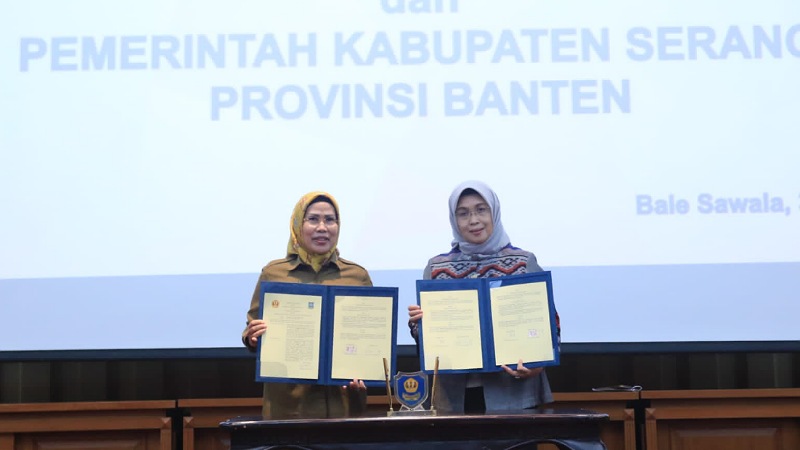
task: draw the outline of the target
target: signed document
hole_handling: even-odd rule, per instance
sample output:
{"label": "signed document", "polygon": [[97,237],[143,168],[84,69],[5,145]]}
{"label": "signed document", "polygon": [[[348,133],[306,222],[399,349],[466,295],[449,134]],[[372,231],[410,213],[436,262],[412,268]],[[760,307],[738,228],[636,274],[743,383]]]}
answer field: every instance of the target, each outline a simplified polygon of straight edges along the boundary
{"label": "signed document", "polygon": [[558,335],[550,271],[500,277],[435,280],[417,280],[418,303],[423,311],[418,334],[422,370],[429,373],[434,370],[436,358],[439,358],[438,371],[455,373],[490,372],[503,371],[501,365],[515,366],[522,360],[523,365],[529,368],[558,365],[560,360]]}
{"label": "signed document", "polygon": [[519,284],[490,288],[490,298],[495,358],[495,365],[516,365],[520,359],[524,362],[533,362],[553,359],[554,351],[551,339],[551,328],[547,287],[545,282],[533,282],[535,283]]}
{"label": "signed document", "polygon": [[424,337],[423,344],[424,367],[433,367],[437,356],[439,356],[439,370],[453,370],[476,369],[483,367],[481,324],[479,306],[479,294],[477,289],[466,290],[420,291],[420,305],[425,314],[421,324]]}
{"label": "signed document", "polygon": [[398,288],[392,287],[345,286],[271,282],[262,282],[260,313],[268,328],[259,340],[256,365],[256,382],[301,383],[325,385],[343,385],[356,378],[364,381],[367,386],[384,386],[386,378],[384,361],[389,362],[390,371],[396,370],[396,348]]}
{"label": "signed document", "polygon": [[352,379],[356,378],[376,380],[381,380],[385,378],[383,359],[389,360],[392,353],[393,342],[392,329],[394,319],[393,312],[393,298],[386,297],[335,296],[334,300],[332,360],[331,377],[337,379]]}
{"label": "signed document", "polygon": [[317,379],[320,361],[319,346],[321,329],[322,297],[318,296],[277,293],[264,293],[263,319],[267,324],[267,330],[263,336],[260,348],[260,376],[267,377],[310,379]]}

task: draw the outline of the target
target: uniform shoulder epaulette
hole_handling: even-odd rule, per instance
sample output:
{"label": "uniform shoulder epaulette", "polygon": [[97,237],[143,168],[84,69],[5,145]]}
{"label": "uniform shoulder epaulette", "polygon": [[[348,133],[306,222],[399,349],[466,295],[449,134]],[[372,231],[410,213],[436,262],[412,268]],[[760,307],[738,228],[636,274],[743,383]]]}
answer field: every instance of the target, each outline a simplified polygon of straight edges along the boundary
{"label": "uniform shoulder epaulette", "polygon": [[293,258],[294,257],[287,257],[289,256],[282,258],[273,260],[267,263],[265,267],[264,266],[265,269],[269,267],[290,263]]}
{"label": "uniform shoulder epaulette", "polygon": [[362,266],[359,264],[352,261],[348,260],[344,258],[339,257],[337,261],[343,264],[355,266],[360,268],[366,271],[366,269]]}

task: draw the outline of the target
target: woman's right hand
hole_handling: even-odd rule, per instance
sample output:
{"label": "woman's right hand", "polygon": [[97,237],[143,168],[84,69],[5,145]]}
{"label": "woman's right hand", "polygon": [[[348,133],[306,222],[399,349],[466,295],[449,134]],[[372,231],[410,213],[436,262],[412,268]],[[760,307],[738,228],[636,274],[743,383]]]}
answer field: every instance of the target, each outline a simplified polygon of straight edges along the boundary
{"label": "woman's right hand", "polygon": [[258,337],[264,334],[267,328],[266,322],[262,320],[253,320],[248,323],[246,331],[246,339],[248,346],[253,348],[257,347],[258,341]]}
{"label": "woman's right hand", "polygon": [[409,322],[413,323],[417,322],[421,319],[423,315],[423,311],[419,305],[409,305],[408,308],[409,318]]}

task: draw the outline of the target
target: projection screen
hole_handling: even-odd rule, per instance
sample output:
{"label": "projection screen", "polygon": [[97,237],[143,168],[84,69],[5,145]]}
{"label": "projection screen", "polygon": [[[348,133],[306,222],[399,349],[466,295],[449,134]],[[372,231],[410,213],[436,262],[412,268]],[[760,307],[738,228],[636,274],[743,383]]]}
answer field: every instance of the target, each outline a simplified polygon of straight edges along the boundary
{"label": "projection screen", "polygon": [[112,2],[36,0],[4,3],[0,17],[0,336],[0,351],[237,348],[259,271],[268,261],[285,256],[291,209],[302,194],[316,189],[330,192],[341,203],[340,255],[368,268],[375,285],[400,287],[399,345],[413,343],[406,331],[406,306],[416,302],[415,285],[428,259],[451,248],[447,200],[454,185],[474,178],[492,185],[501,200],[503,223],[513,245],[535,252],[544,270],[551,270],[564,343],[797,342],[800,311],[800,149],[798,139],[800,87],[800,4],[796,0],[730,1],[463,1],[339,0],[247,1],[125,0]]}

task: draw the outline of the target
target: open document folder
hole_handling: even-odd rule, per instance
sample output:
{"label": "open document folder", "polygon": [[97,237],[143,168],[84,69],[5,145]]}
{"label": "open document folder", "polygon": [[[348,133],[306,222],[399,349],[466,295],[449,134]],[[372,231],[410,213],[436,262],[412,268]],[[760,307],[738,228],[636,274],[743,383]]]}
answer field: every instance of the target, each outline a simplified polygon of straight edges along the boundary
{"label": "open document folder", "polygon": [[487,372],[500,371],[503,364],[515,367],[521,359],[526,367],[559,365],[559,345],[550,271],[495,278],[444,280],[417,280],[417,293],[418,303],[424,312],[419,334],[422,370],[432,371],[438,356],[440,372]]}
{"label": "open document folder", "polygon": [[355,378],[362,379],[369,386],[382,386],[385,382],[384,358],[391,362],[391,370],[394,371],[396,362],[396,321],[398,298],[398,288],[340,286],[263,282],[261,286],[261,299],[260,316],[267,324],[267,330],[260,340],[257,354],[256,381],[325,384],[344,384]]}

